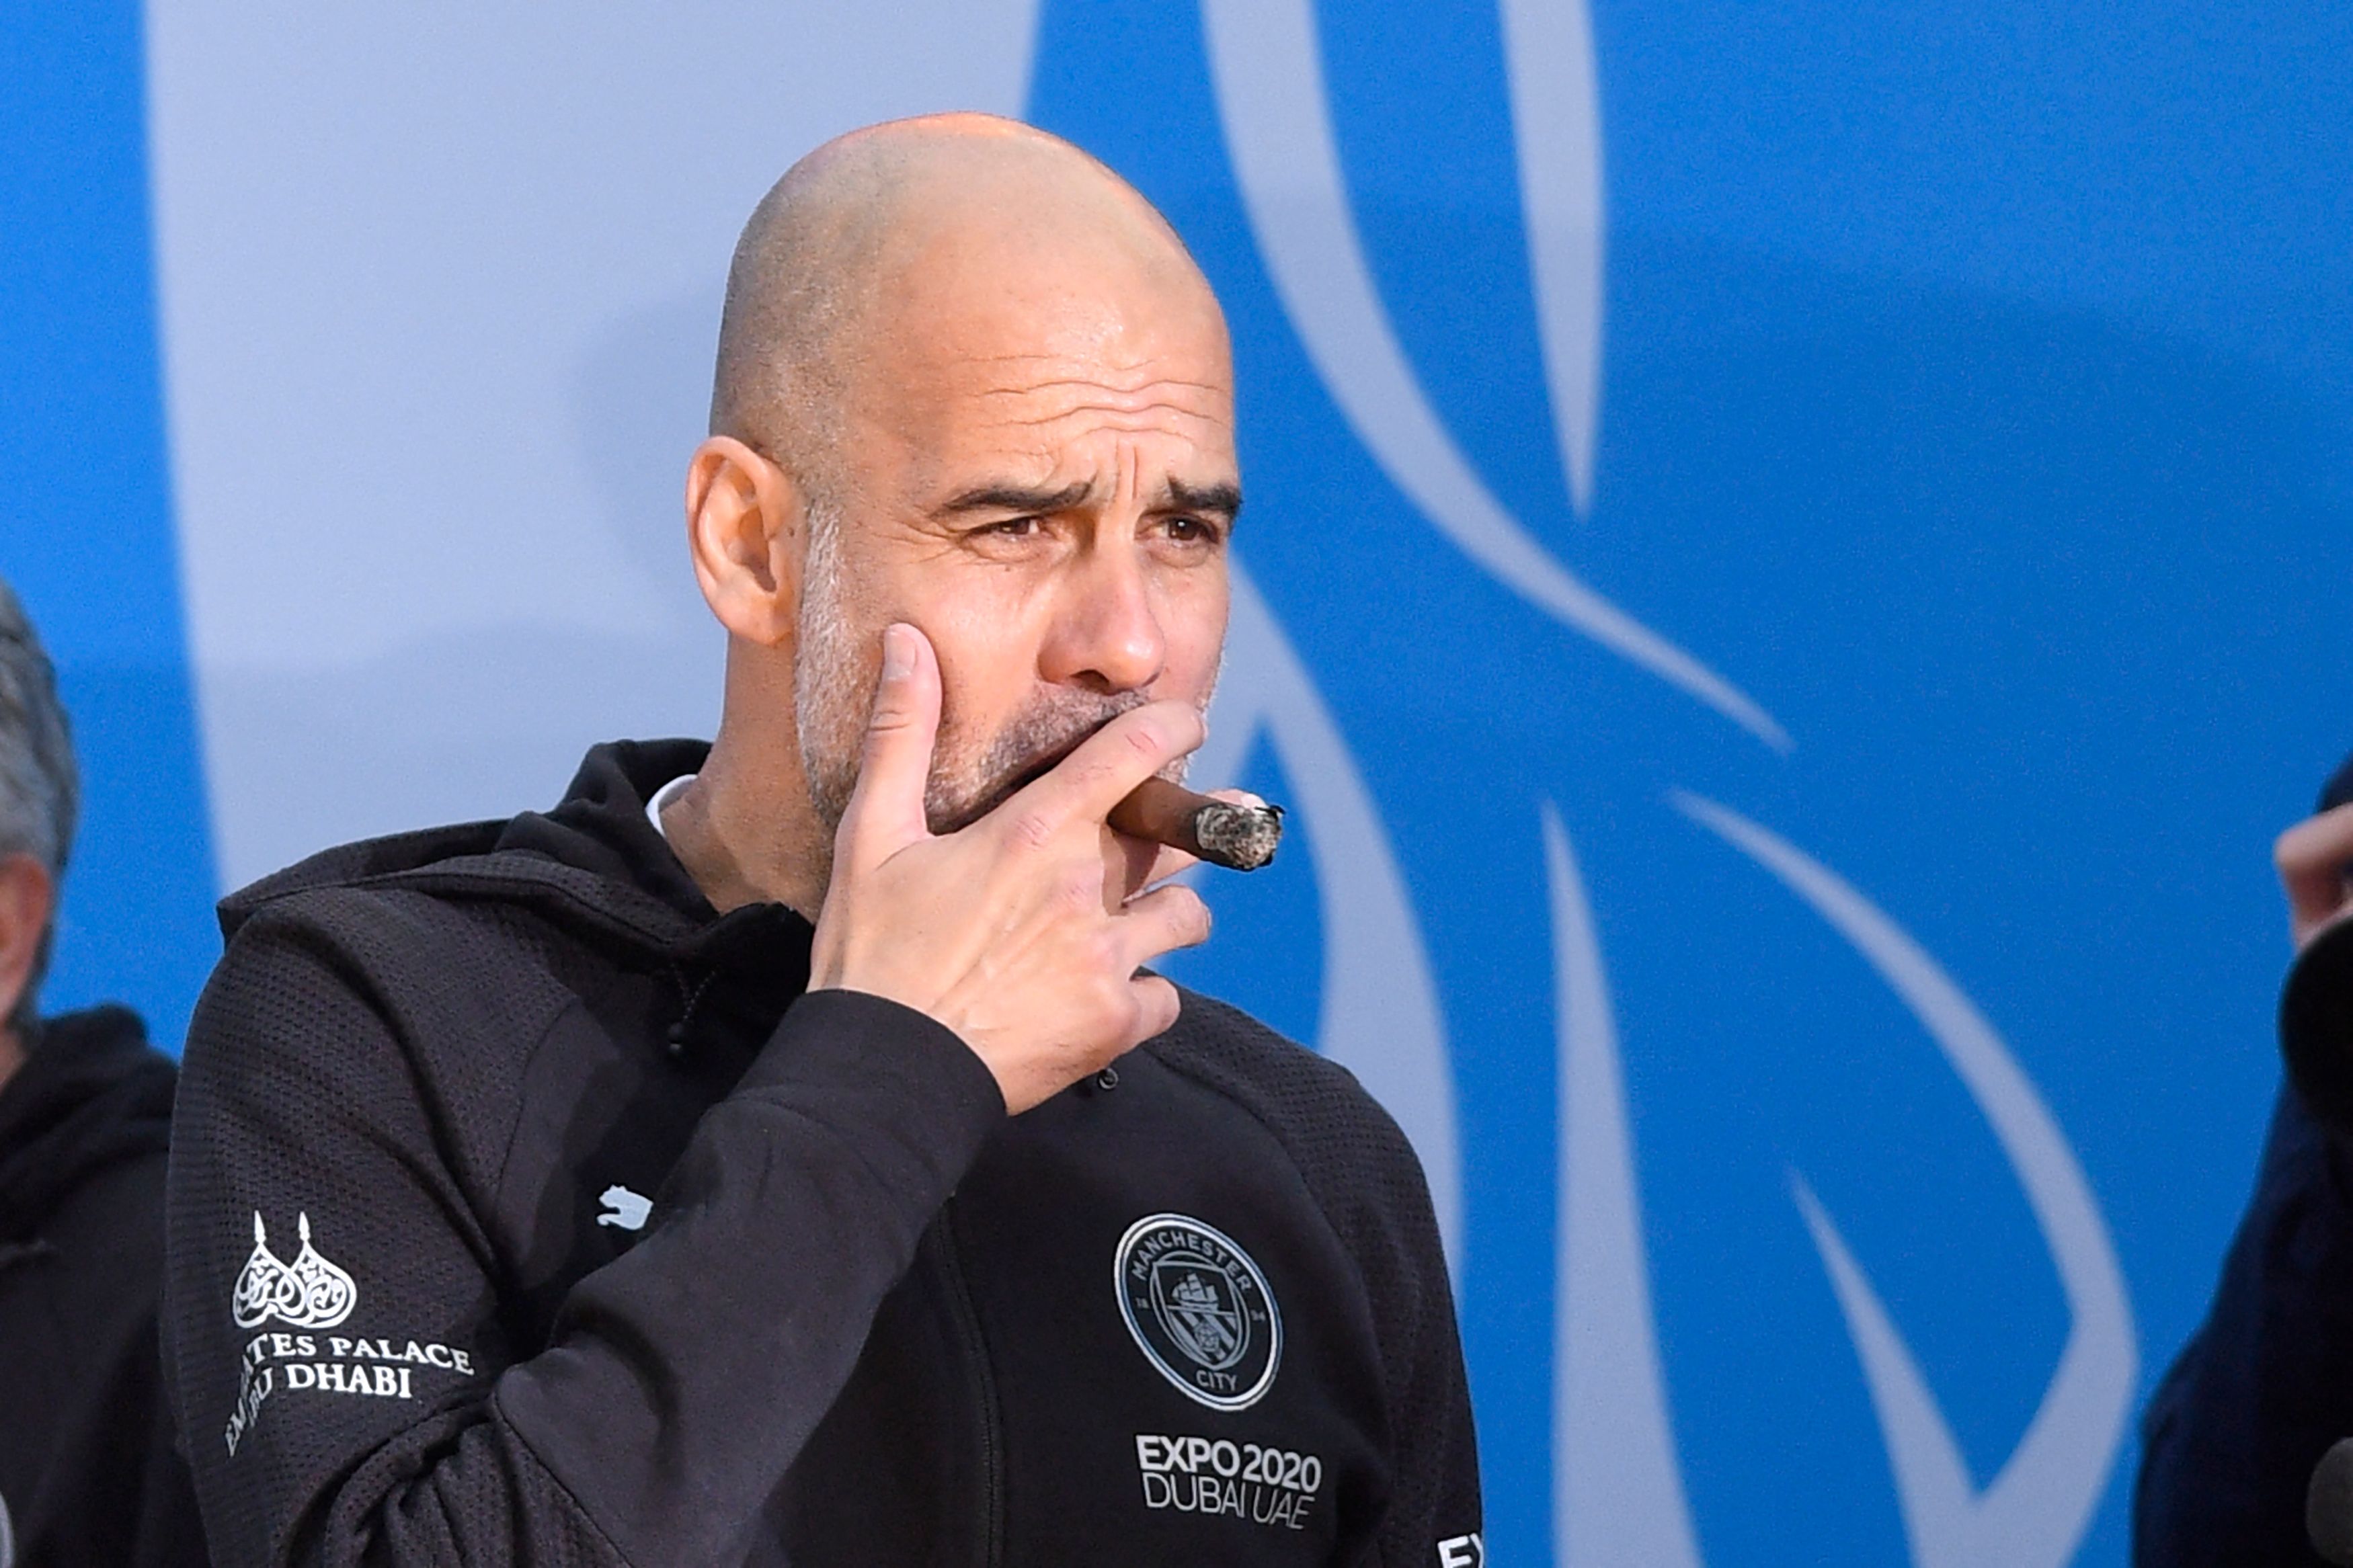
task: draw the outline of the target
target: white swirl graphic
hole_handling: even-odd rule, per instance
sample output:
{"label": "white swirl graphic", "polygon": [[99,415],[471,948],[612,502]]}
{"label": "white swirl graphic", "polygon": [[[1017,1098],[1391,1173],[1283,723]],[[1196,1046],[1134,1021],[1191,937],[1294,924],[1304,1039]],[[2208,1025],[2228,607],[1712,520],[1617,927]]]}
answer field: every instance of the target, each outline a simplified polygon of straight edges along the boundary
{"label": "white swirl graphic", "polygon": [[[1894,922],[1816,863],[1742,817],[1694,796],[1676,805],[1764,865],[1829,922],[1915,1013],[1968,1088],[2015,1170],[2057,1268],[2073,1326],[2033,1420],[1994,1481],[1976,1490],[1933,1394],[1866,1277],[1801,1177],[1792,1186],[1860,1354],[1892,1462],[1913,1560],[1923,1568],[2058,1568],[2079,1543],[2116,1458],[2136,1373],[2135,1333],[2112,1246],[2080,1167],[2031,1082],[1957,986]],[[1313,0],[1202,0],[1206,50],[1229,157],[1257,249],[1290,322],[1328,394],[1372,457],[1427,520],[1494,580],[1547,615],[1787,752],[1788,734],[1746,693],[1573,576],[1494,497],[1445,427],[1410,366],[1363,253],[1332,128]],[[1702,1557],[1679,1469],[1653,1318],[1618,1038],[1593,918],[1566,829],[1548,803],[1541,810],[1554,940],[1561,1143],[1555,1297],[1554,1548],[1565,1568],[1695,1568]],[[1324,1048],[1347,1056],[1430,1162],[1452,1256],[1460,1196],[1450,1074],[1419,934],[1384,835],[1350,757],[1305,672],[1246,579],[1238,583],[1234,640],[1239,666],[1273,669],[1291,729],[1309,741],[1285,768],[1300,790],[1330,798],[1323,827],[1370,850],[1317,863],[1327,942]],[[1590,500],[1599,407],[1603,211],[1597,81],[1589,19],[1580,0],[1499,0],[1529,269],[1559,457],[1573,504],[1582,512]],[[1229,769],[1250,731],[1227,731]],[[1256,718],[1264,696],[1228,702]]]}
{"label": "white swirl graphic", "polygon": [[1929,954],[1862,895],[1804,853],[1755,823],[1696,795],[1678,794],[1676,805],[1772,874],[1843,936],[1918,1019],[1975,1100],[2014,1172],[2052,1257],[2072,1321],[2067,1341],[2037,1411],[2007,1462],[1982,1492],[1976,1488],[1938,1402],[1892,1318],[1811,1189],[1792,1172],[1792,1192],[1827,1269],[1859,1353],[1891,1458],[1914,1562],[1920,1568],[2057,1568],[2070,1560],[2096,1506],[2122,1437],[2137,1372],[2135,1333],[2120,1268],[2087,1180],[2054,1119],[1995,1030]]}
{"label": "white swirl graphic", "polygon": [[1701,1557],[1679,1471],[1649,1289],[1649,1273],[1617,1033],[1595,922],[1568,836],[1551,803],[1541,809],[1554,942],[1560,1139],[1555,1335],[1554,1473],[1555,1556],[1563,1568],[1591,1564],[1697,1568]]}
{"label": "white swirl graphic", "polygon": [[[1409,365],[1364,257],[1347,199],[1327,110],[1312,0],[1203,0],[1208,54],[1229,159],[1257,245],[1285,310],[1324,384],[1371,454],[1423,515],[1470,558],[1535,607],[1729,718],[1779,751],[1792,744],[1783,728],[1750,697],[1570,574],[1493,497],[1441,424]],[[1574,253],[1574,233],[1557,226],[1538,245],[1547,262],[1545,303],[1548,361],[1567,380],[1555,387],[1556,405],[1570,409],[1572,440],[1589,447],[1591,405],[1574,389],[1591,385],[1592,369],[1562,362],[1591,357],[1594,338],[1577,324],[1599,308],[1575,280],[1589,264],[1549,261]],[[1554,160],[1524,165],[1524,177],[1548,187],[1554,163],[1572,168],[1577,155],[1563,147]],[[1574,213],[1577,202],[1546,200],[1544,212]],[[1575,123],[1572,109],[1546,120]]]}
{"label": "white swirl graphic", "polygon": [[253,1329],[273,1317],[295,1329],[327,1329],[343,1322],[356,1304],[356,1287],[350,1275],[320,1254],[312,1246],[307,1212],[297,1216],[301,1248],[290,1265],[280,1260],[268,1247],[263,1218],[257,1210],[253,1215],[254,1247],[234,1285],[231,1317],[239,1328]]}
{"label": "white swirl graphic", "polygon": [[1376,805],[1332,715],[1240,560],[1233,564],[1228,665],[1212,710],[1210,737],[1194,760],[1193,776],[1201,788],[1234,783],[1253,739],[1263,731],[1295,793],[1290,805],[1313,852],[1324,948],[1318,1051],[1346,1066],[1400,1124],[1422,1162],[1452,1271],[1461,1279],[1461,1184],[1454,1083],[1437,990],[1407,886]]}
{"label": "white swirl graphic", "polygon": [[1519,184],[1538,326],[1559,450],[1572,500],[1581,513],[1589,508],[1599,412],[1603,264],[1603,217],[1598,83],[1590,30],[1583,5],[1551,0],[1502,0],[1501,9]]}

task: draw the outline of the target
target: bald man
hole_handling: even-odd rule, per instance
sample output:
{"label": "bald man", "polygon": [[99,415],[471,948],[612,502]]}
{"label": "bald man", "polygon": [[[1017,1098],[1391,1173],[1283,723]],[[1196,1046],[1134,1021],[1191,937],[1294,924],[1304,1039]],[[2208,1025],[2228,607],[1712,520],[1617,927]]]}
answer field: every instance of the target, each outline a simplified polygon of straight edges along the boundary
{"label": "bald man", "polygon": [[217,1563],[1479,1564],[1483,1559],[1475,1447],[1446,1270],[1420,1172],[1398,1130],[1343,1071],[1147,967],[1208,931],[1179,854],[1111,831],[1113,803],[1199,744],[1227,624],[1229,540],[1239,507],[1229,348],[1219,305],[1175,234],[1137,194],[1068,144],[1006,121],[958,115],[871,128],[804,159],[752,216],[730,273],[710,437],[686,476],[689,555],[728,646],[717,739],[597,746],[554,810],[334,849],[227,900],[227,948],[190,1032],[171,1171],[167,1353]]}

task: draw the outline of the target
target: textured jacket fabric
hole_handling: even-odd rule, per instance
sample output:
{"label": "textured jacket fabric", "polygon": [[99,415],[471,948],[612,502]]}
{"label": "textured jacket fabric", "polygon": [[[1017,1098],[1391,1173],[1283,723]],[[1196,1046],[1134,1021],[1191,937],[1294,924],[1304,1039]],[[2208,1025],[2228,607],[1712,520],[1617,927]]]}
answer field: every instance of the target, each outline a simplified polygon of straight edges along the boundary
{"label": "textured jacket fabric", "polygon": [[46,1019],[37,1031],[27,1060],[0,1090],[0,1563],[13,1552],[16,1568],[79,1568],[85,1563],[153,1568],[205,1562],[188,1471],[175,1450],[157,1351],[165,1155],[174,1083],[172,1062],[150,1047],[135,1015],[112,1006]]}
{"label": "textured jacket fabric", "polygon": [[1480,1521],[1474,1443],[1444,1263],[1419,1168],[1400,1133],[1345,1073],[1217,1003],[1187,993],[1178,1025],[1102,1076],[1010,1119],[986,1068],[953,1034],[911,1009],[850,992],[804,993],[810,930],[779,905],[713,913],[643,815],[646,797],[702,760],[691,742],[600,746],[555,811],[332,850],[226,902],[227,952],[198,1008],[185,1058],[171,1173],[166,1351],[215,1556],[221,1563],[1476,1563]]}

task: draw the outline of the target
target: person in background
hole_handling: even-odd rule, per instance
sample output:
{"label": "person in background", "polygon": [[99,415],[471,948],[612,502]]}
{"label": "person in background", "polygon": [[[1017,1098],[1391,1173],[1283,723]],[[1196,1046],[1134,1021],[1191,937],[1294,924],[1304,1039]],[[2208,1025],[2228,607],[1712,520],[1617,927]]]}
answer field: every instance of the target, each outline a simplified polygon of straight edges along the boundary
{"label": "person in background", "polygon": [[14,593],[0,582],[0,1568],[202,1563],[206,1560],[190,1479],[175,1447],[161,1381],[157,1320],[163,1256],[163,1194],[175,1068],[148,1044],[139,1017],[119,1005],[43,1018],[36,1008],[78,810],[78,773],[51,666]]}
{"label": "person in background", "polygon": [[[2322,1563],[2306,1534],[2306,1495],[2316,1462],[2337,1440],[2353,1436],[2353,1147],[2325,1125],[2292,1083],[2283,1083],[2263,1153],[2255,1190],[2225,1260],[2208,1316],[2153,1395],[2143,1423],[2143,1458],[2135,1506],[2135,1562],[2138,1568],[2253,1568],[2257,1565]],[[2353,758],[2325,787],[2318,814],[2283,833],[2274,850],[2297,952],[2353,909],[2346,874],[2353,863]]]}

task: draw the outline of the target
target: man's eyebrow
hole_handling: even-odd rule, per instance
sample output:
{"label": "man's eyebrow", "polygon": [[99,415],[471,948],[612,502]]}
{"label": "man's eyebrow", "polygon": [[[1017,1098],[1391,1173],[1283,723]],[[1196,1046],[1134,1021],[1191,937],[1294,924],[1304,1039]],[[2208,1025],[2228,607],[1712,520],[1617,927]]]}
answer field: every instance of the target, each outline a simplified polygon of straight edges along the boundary
{"label": "man's eyebrow", "polygon": [[[945,518],[980,512],[1021,515],[1050,515],[1079,506],[1094,493],[1093,484],[1082,481],[1052,490],[1010,484],[984,485],[958,493],[935,510],[934,515]],[[1229,482],[1198,486],[1172,479],[1163,487],[1153,510],[1195,511],[1233,520],[1240,510],[1242,500],[1239,487]]]}
{"label": "man's eyebrow", "polygon": [[1156,510],[1197,511],[1220,516],[1230,521],[1238,516],[1242,505],[1242,495],[1238,486],[1229,483],[1193,486],[1178,479],[1171,479],[1163,489],[1160,505]]}
{"label": "man's eyebrow", "polygon": [[976,512],[1002,512],[1017,514],[1050,514],[1069,510],[1087,499],[1093,488],[1091,483],[1082,481],[1053,490],[1006,484],[987,485],[959,493],[935,510],[934,516],[948,517]]}

